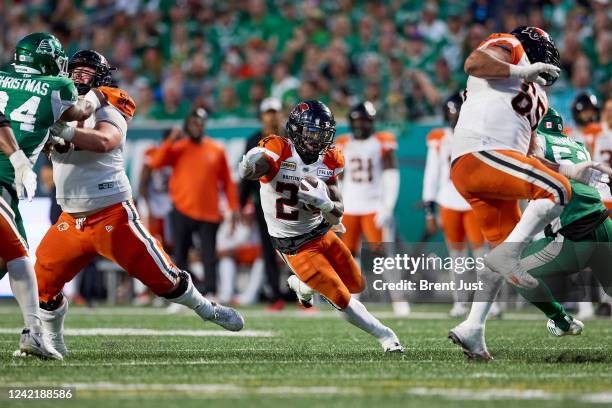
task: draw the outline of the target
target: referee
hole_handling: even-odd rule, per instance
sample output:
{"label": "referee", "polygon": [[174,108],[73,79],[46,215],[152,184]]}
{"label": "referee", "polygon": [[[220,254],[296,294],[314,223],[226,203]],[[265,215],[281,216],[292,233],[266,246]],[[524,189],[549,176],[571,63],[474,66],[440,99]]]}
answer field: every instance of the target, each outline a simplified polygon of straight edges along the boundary
{"label": "referee", "polygon": [[216,234],[223,217],[220,210],[221,195],[225,194],[231,213],[231,221],[234,226],[238,207],[238,196],[236,186],[232,180],[223,145],[210,137],[204,136],[207,113],[203,108],[197,108],[185,120],[183,132],[176,133],[147,155],[147,163],[151,169],[159,169],[169,165],[172,169],[169,184],[169,191],[173,206],[171,215],[173,234],[175,263],[180,269],[189,270],[188,254],[192,244],[192,234],[198,233],[201,244],[201,257],[204,267],[205,278],[202,290],[203,294],[214,294],[216,290],[217,274]]}

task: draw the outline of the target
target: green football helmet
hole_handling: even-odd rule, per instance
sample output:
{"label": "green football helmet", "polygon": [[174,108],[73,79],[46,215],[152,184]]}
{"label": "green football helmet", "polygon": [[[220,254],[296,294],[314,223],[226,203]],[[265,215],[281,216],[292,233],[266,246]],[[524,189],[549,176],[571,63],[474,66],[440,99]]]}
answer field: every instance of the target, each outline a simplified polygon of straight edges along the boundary
{"label": "green football helmet", "polygon": [[538,132],[548,134],[550,135],[563,136],[563,130],[564,128],[563,119],[559,113],[554,109],[550,107],[545,115],[540,122],[537,129]]}
{"label": "green football helmet", "polygon": [[58,39],[53,35],[49,33],[33,33],[24,37],[17,43],[13,63],[16,72],[26,74],[44,75],[53,76],[67,76],[68,59],[62,46]]}

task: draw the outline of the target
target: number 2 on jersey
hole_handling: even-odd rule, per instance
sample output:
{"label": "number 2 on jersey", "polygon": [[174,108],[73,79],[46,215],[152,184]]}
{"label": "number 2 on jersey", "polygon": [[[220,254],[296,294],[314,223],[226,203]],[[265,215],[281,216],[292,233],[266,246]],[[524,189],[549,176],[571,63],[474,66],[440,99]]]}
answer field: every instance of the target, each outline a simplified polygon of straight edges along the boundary
{"label": "number 2 on jersey", "polygon": [[[20,106],[12,111],[9,116],[10,120],[20,123],[20,130],[30,132],[34,132],[34,125],[36,121],[36,115],[41,99],[39,96],[32,96]],[[0,91],[0,111],[4,112],[9,99],[8,94],[4,91]]]}
{"label": "number 2 on jersey", "polygon": [[[286,192],[289,193],[289,196],[281,197],[276,200],[276,218],[286,220],[294,221],[298,220],[299,214],[299,210],[294,207],[298,206],[298,186],[294,184],[288,183],[277,182],[276,187],[276,192],[282,194]],[[293,210],[287,211],[285,210],[285,206],[294,208]]]}

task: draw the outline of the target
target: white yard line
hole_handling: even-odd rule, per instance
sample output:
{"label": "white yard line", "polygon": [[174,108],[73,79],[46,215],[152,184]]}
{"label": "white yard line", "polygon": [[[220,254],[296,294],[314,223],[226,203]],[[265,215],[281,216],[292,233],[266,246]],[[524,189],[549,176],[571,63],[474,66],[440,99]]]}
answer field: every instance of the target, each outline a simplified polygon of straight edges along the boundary
{"label": "white yard line", "polygon": [[[67,328],[64,333],[67,336],[179,336],[202,337],[272,337],[276,334],[270,331],[256,330],[246,330],[235,332],[220,330],[162,330],[131,328],[101,328],[75,329]],[[0,334],[11,334],[20,333],[21,328],[0,328]]]}

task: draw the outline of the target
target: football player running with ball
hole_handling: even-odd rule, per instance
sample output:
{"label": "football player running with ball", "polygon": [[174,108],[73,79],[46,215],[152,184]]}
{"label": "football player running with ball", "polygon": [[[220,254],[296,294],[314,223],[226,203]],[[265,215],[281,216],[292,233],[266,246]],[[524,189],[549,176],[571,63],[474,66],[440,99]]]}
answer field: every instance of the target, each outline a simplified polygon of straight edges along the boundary
{"label": "football player running with ball", "polygon": [[69,305],[61,292],[64,285],[98,255],[115,262],[133,277],[139,279],[157,295],[190,308],[203,320],[213,322],[231,331],[241,330],[244,323],[242,318],[235,310],[210,302],[195,289],[188,274],[175,266],[156,239],[144,228],[132,199],[132,191],[126,174],[123,153],[128,127],[136,108],[132,98],[123,90],[112,86],[111,67],[104,56],[93,50],[81,50],[70,59],[68,67],[80,95],[91,96],[97,103],[95,114],[83,122],[71,124],[57,122],[52,129],[55,144],[51,153],[54,180],[57,190],[57,200],[63,211],[57,222],[47,232],[38,248],[35,268],[38,281],[41,315],[44,326],[57,350],[64,356],[67,351],[63,337],[64,320]]}
{"label": "football player running with ball", "polygon": [[[17,43],[14,55],[13,71],[0,73],[0,134],[0,251],[0,263],[5,263],[13,293],[23,313],[26,328],[22,332],[18,354],[30,354],[45,358],[62,359],[61,355],[41,337],[43,332],[37,300],[37,287],[33,265],[29,257],[25,230],[18,206],[19,199],[27,197],[30,201],[34,197],[36,186],[36,176],[32,168],[49,136],[49,128],[56,120],[85,120],[93,111],[93,106],[87,101],[77,99],[77,92],[72,81],[66,77],[67,58],[59,39],[48,33],[34,33],[26,36]],[[5,274],[0,266],[0,278]]]}
{"label": "football player running with ball", "polygon": [[[612,221],[608,217],[607,210],[601,200],[598,188],[610,189],[608,185],[602,184],[601,180],[608,181],[606,177],[593,179],[588,185],[572,180],[572,197],[558,218],[547,227],[545,233],[546,237],[532,242],[522,253],[521,266],[539,281],[539,285],[532,289],[518,289],[519,293],[544,313],[548,317],[547,330],[556,337],[581,334],[584,326],[582,322],[574,318],[566,312],[561,304],[555,300],[550,290],[542,278],[555,275],[568,275],[582,270],[588,267],[607,293],[612,295],[612,277],[609,272],[609,261],[612,256]],[[537,131],[537,138],[532,146],[533,154],[559,164],[573,164],[588,163],[590,159],[588,150],[585,145],[563,134],[563,120],[552,107],[542,120]],[[462,347],[465,354],[471,359],[488,360],[492,358],[487,349],[484,339],[485,316],[479,321],[469,319],[450,331],[449,336],[454,342]],[[493,301],[494,296],[479,301],[489,303]]]}
{"label": "football player running with ball", "polygon": [[403,352],[403,348],[393,330],[385,326],[366,310],[365,306],[352,295],[363,291],[365,283],[358,266],[345,244],[337,237],[332,228],[340,226],[343,206],[336,179],[344,168],[344,157],[332,144],[336,129],[334,117],[328,107],[320,101],[308,100],[296,105],[290,112],[286,127],[287,137],[273,135],[264,139],[244,156],[240,164],[240,177],[260,181],[261,201],[269,233],[276,249],[294,273],[289,279],[289,285],[304,306],[310,306],[312,297],[315,291],[322,295],[341,312],[348,321],[376,338],[381,344],[385,352]]}

